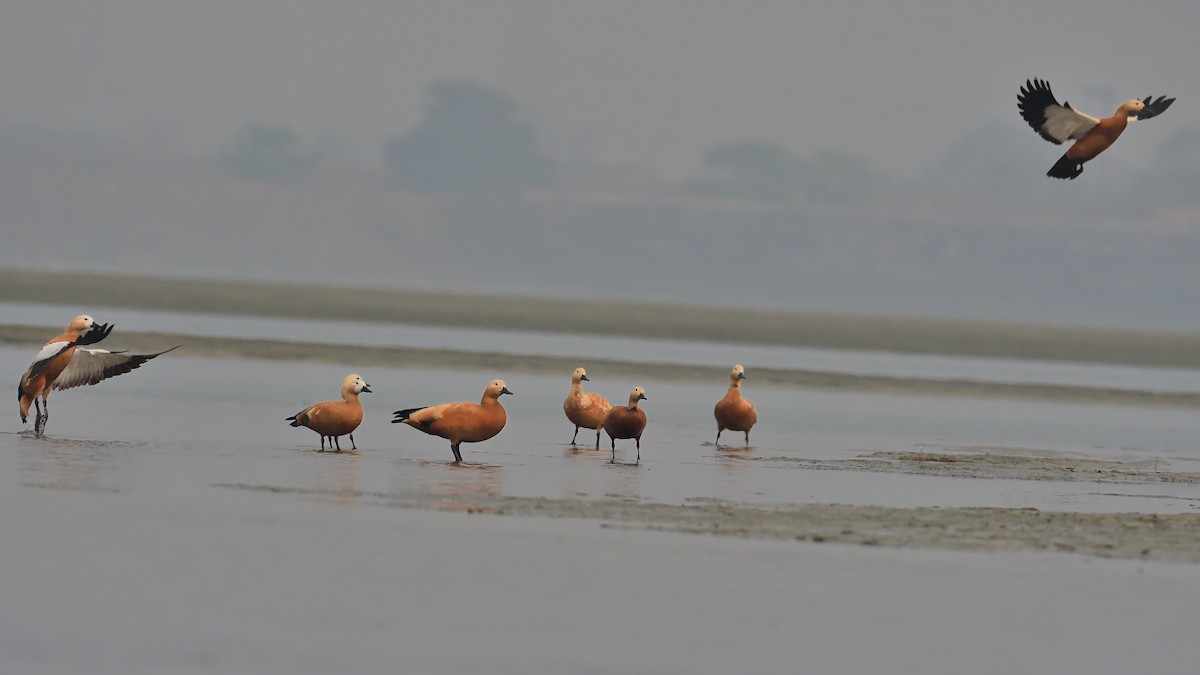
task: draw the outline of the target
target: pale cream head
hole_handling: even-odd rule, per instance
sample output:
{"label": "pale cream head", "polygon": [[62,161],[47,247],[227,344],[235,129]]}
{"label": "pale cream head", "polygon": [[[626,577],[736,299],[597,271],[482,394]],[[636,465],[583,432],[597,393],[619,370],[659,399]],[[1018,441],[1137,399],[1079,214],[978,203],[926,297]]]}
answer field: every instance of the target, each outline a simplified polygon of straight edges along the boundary
{"label": "pale cream head", "polygon": [[78,333],[83,334],[90,330],[94,327],[95,323],[92,317],[88,315],[79,315],[72,320],[67,329]]}
{"label": "pale cream head", "polygon": [[1123,103],[1118,110],[1118,114],[1124,113],[1127,116],[1134,116],[1143,110],[1145,106],[1144,101],[1137,99],[1132,99]]}
{"label": "pale cream head", "polygon": [[645,394],[645,390],[642,386],[637,386],[631,392],[629,400],[629,407],[637,407],[638,402],[642,400],[648,400]]}
{"label": "pale cream head", "polygon": [[572,374],[572,383],[577,384],[583,381],[590,381],[584,368],[580,367],[574,370]]}
{"label": "pale cream head", "polygon": [[342,385],[343,391],[348,391],[354,394],[364,393],[372,393],[370,387],[361,376],[357,374],[350,374],[345,377]]}
{"label": "pale cream head", "polygon": [[492,381],[485,390],[484,395],[485,398],[494,398],[498,399],[502,394],[514,394],[509,390],[508,390],[504,381],[498,379]]}

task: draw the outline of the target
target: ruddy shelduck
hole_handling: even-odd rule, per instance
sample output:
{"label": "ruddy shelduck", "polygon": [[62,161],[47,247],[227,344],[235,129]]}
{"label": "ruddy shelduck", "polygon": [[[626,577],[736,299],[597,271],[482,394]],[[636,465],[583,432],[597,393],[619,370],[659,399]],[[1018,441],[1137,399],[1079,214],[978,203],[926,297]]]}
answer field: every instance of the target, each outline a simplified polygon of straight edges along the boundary
{"label": "ruddy shelduck", "polygon": [[1126,128],[1128,122],[1149,119],[1165,112],[1176,99],[1163,97],[1128,100],[1121,104],[1112,117],[1099,119],[1073,109],[1068,102],[1058,103],[1047,81],[1034,79],[1027,81],[1018,94],[1018,107],[1023,118],[1044,139],[1057,145],[1070,140],[1076,141],[1046,174],[1051,177],[1073,180],[1083,172],[1083,164],[1092,159],[1112,145]]}
{"label": "ruddy shelduck", "polygon": [[363,408],[359,397],[359,393],[373,393],[369,386],[359,374],[350,374],[344,378],[341,389],[341,400],[331,400],[314,404],[287,418],[292,427],[307,427],[321,435],[321,451],[325,450],[325,440],[328,436],[331,450],[341,451],[339,437],[348,434],[352,444],[352,449],[357,450],[353,434],[363,420]]}
{"label": "ruddy shelduck", "polygon": [[734,366],[729,375],[729,386],[725,396],[714,406],[714,414],[718,427],[718,431],[715,444],[719,444],[720,435],[726,429],[744,432],[746,444],[749,445],[749,434],[757,419],[756,409],[750,401],[742,397],[741,390],[741,381],[746,379],[744,367],[739,364]]}
{"label": "ruddy shelduck", "polygon": [[582,381],[590,381],[584,368],[580,367],[573,370],[571,388],[563,404],[563,408],[568,420],[575,425],[575,431],[570,444],[575,445],[578,432],[581,427],[596,430],[596,449],[599,449],[601,431],[605,417],[612,408],[611,403],[599,394],[584,392],[582,386]]}
{"label": "ruddy shelduck", "polygon": [[507,420],[505,408],[498,402],[501,395],[514,393],[507,388],[504,380],[493,380],[485,389],[480,403],[460,402],[446,403],[428,407],[419,407],[396,411],[392,423],[403,423],[426,433],[450,440],[455,463],[463,462],[459,446],[465,442],[481,442],[496,436],[505,426]]}
{"label": "ruddy shelduck", "polygon": [[610,437],[613,452],[611,463],[615,463],[615,443],[617,439],[635,439],[637,448],[637,463],[640,463],[640,439],[648,422],[645,412],[639,408],[639,402],[647,399],[644,388],[639,386],[633,389],[629,397],[628,405],[624,407],[613,407],[607,414],[603,423],[603,427]]}
{"label": "ruddy shelduck", "polygon": [[155,357],[173,350],[178,346],[154,354],[129,354],[123,351],[114,352],[102,349],[88,349],[83,346],[100,342],[111,333],[116,324],[97,324],[89,315],[79,315],[72,320],[64,332],[46,343],[19,381],[18,395],[21,420],[26,423],[31,403],[36,407],[35,434],[41,437],[48,421],[48,396],[52,389],[67,389],[84,385],[93,385],[105,379],[129,372]]}

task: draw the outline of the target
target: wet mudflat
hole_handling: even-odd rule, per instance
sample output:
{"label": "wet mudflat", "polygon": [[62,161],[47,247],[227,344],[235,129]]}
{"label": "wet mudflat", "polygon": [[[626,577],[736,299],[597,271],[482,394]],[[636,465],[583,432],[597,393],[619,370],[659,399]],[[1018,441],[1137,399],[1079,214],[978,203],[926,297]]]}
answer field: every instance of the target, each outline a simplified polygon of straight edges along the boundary
{"label": "wet mudflat", "polygon": [[[724,387],[617,380],[593,371],[590,389],[616,399],[635,383],[647,387],[649,424],[640,466],[630,466],[632,445],[619,443],[617,455],[567,445],[573,430],[560,412],[569,377],[213,359],[179,356],[94,388],[54,393],[48,439],[21,436],[15,408],[0,412],[0,595],[0,655],[13,672],[531,672],[774,672],[792,670],[967,672],[992,663],[1007,671],[1100,672],[1187,672],[1200,653],[1188,636],[1200,593],[1197,422],[1190,410],[836,393],[746,385],[762,419],[749,447],[714,447],[711,408]],[[492,442],[464,446],[465,466],[450,465],[449,443],[388,422],[394,409],[453,400],[476,400],[489,378],[504,376],[516,396],[504,398],[510,425]],[[356,452],[317,453],[317,435],[282,421],[305,403],[332,397],[349,370],[360,370],[372,387]],[[0,363],[18,373],[27,350],[0,349]]]}

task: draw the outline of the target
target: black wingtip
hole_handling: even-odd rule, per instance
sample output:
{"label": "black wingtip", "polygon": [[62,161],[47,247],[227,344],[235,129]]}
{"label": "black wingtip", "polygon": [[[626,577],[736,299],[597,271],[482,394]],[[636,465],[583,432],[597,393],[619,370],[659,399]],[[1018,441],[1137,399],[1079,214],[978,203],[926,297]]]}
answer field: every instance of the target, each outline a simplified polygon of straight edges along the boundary
{"label": "black wingtip", "polygon": [[[1037,78],[1027,79],[1025,86],[1021,87],[1018,96],[1018,108],[1021,115],[1034,131],[1049,141],[1057,144],[1061,142],[1048,135],[1044,130],[1046,123],[1046,111],[1049,107],[1059,105],[1052,92],[1048,81]],[[1063,104],[1063,107],[1070,108],[1069,104]]]}
{"label": "black wingtip", "polygon": [[177,345],[170,348],[156,353],[133,355],[133,359],[137,360],[138,365],[139,365],[157,357],[175,350],[182,346],[182,345]]}
{"label": "black wingtip", "polygon": [[1164,96],[1160,96],[1155,100],[1151,95],[1143,100],[1144,108],[1136,115],[1136,119],[1141,120],[1149,119],[1160,115],[1164,112],[1175,102],[1176,98],[1167,98]]}
{"label": "black wingtip", "polygon": [[89,345],[97,343],[105,339],[112,331],[115,327],[115,323],[110,324],[96,324],[84,335],[76,339],[75,343],[79,345]]}

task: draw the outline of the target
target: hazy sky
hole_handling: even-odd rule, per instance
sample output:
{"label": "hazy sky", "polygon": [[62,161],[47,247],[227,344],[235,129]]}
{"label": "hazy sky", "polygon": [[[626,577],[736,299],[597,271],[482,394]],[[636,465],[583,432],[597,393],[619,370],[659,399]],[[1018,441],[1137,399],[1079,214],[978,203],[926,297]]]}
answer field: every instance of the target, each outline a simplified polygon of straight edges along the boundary
{"label": "hazy sky", "polygon": [[[715,141],[748,138],[776,141],[802,154],[826,147],[866,155],[875,167],[900,175],[912,174],[940,157],[950,143],[990,119],[1018,124],[1015,91],[1028,76],[1048,77],[1058,95],[1091,114],[1108,116],[1124,98],[1163,94],[1180,98],[1168,116],[1146,124],[1123,152],[1128,161],[1143,162],[1172,131],[1197,124],[1200,4],[1193,0],[1141,3],[1082,0],[1016,0],[989,4],[944,0],[801,3],[791,0],[610,0],[587,2],[561,0],[308,2],[290,0],[185,2],[116,0],[30,1],[6,2],[0,12],[0,124],[92,130],[104,135],[177,141],[189,151],[213,154],[246,122],[290,126],[305,135],[334,134],[352,141],[362,159],[378,162],[380,142],[401,135],[420,122],[428,84],[441,78],[467,78],[499,88],[517,102],[522,117],[536,125],[545,151],[557,158],[589,157],[603,162],[640,164],[677,179],[700,172],[702,153]],[[1047,163],[1056,152],[1046,143]]]}

